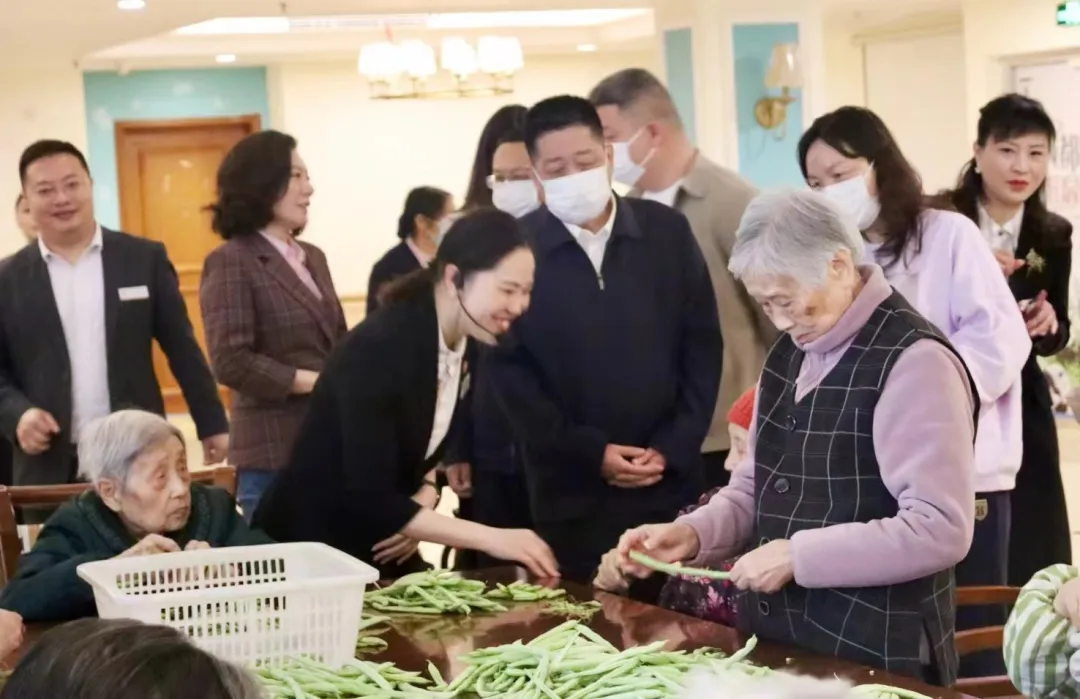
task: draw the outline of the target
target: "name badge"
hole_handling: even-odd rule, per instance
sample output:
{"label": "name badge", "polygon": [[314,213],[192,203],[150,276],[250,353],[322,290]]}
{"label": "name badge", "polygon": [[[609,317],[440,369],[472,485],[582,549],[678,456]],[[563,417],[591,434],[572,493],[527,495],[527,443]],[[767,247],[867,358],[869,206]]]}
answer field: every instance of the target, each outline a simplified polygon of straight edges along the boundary
{"label": "name badge", "polygon": [[138,300],[144,300],[149,299],[149,293],[148,286],[142,286],[124,287],[118,289],[119,298],[122,302]]}
{"label": "name badge", "polygon": [[985,499],[977,499],[975,502],[975,521],[984,521],[988,516],[989,512],[988,501]]}

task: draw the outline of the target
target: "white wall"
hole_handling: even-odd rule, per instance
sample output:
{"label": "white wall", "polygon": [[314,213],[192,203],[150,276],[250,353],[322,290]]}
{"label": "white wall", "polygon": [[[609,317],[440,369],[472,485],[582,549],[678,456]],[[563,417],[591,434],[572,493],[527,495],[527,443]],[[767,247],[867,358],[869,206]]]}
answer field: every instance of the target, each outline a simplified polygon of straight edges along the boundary
{"label": "white wall", "polygon": [[970,143],[967,137],[967,116],[964,86],[965,77],[963,35],[951,33],[872,42],[866,45],[866,106],[880,116],[892,132],[905,155],[921,174],[926,191],[933,192],[952,186],[962,165],[970,156]]}
{"label": "white wall", "polygon": [[292,63],[270,68],[271,109],[274,126],[295,136],[316,188],[306,237],[327,252],[339,295],[365,294],[370,270],[375,261],[396,243],[396,225],[407,191],[418,185],[443,187],[460,199],[464,194],[480,131],[491,114],[503,104],[520,103],[529,104],[554,94],[583,94],[610,72],[633,65],[659,71],[659,56],[651,52],[640,54],[585,54],[554,58],[527,57],[525,70],[516,78],[514,94],[505,97],[440,100],[371,100],[353,61],[338,63]]}
{"label": "white wall", "polygon": [[36,140],[46,138],[68,140],[84,151],[87,141],[82,76],[73,66],[52,66],[35,63],[32,68],[14,69],[13,64],[0,68],[0,258],[10,254],[26,243],[14,223],[14,200],[21,188],[17,170],[18,159],[25,147]]}
{"label": "white wall", "polygon": [[863,48],[853,40],[851,28],[841,21],[827,18],[824,24],[824,53],[826,89],[825,107],[828,112],[843,106],[866,106],[866,98]]}

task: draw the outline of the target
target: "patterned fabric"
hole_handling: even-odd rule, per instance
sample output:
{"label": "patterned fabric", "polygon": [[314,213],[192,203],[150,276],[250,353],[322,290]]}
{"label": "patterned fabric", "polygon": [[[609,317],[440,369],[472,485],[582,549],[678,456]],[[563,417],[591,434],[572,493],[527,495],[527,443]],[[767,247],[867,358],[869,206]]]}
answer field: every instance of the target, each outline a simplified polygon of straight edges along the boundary
{"label": "patterned fabric", "polygon": [[[733,627],[736,623],[736,588],[728,581],[682,576],[670,576],[660,592],[659,603],[661,607],[709,621]],[[679,513],[679,517],[690,513],[705,505],[722,487],[717,487],[705,493],[696,504],[686,508]],[[733,564],[733,560],[725,563],[719,569],[729,571]]]}
{"label": "patterned fabric", "polygon": [[1005,628],[1004,637],[1004,652],[1006,669],[1013,684],[1024,696],[1036,699],[1077,699],[1080,695],[1080,653],[1074,652],[1080,644],[1080,633],[1064,618],[1055,613],[1054,604],[1057,593],[1066,582],[1080,575],[1080,569],[1072,565],[1058,564],[1038,572],[1022,589]]}
{"label": "patterned fabric", "polygon": [[[873,442],[873,413],[888,375],[903,351],[919,340],[933,339],[948,347],[948,341],[895,292],[877,308],[842,357],[817,388],[796,402],[794,396],[803,354],[788,336],[783,336],[770,353],[759,383],[755,480],[756,514],[754,548],[776,539],[790,539],[796,531],[894,517],[899,506],[881,479]],[[739,626],[766,639],[795,644],[802,648],[911,676],[921,676],[924,663],[924,637],[946,687],[958,676],[955,643],[955,585],[952,568],[927,577],[886,587],[834,589],[807,589],[792,584],[771,595],[748,592],[740,595],[738,611]]]}
{"label": "patterned fabric", "polygon": [[204,264],[200,298],[209,356],[218,382],[233,390],[230,441],[230,462],[239,468],[280,469],[285,465],[308,406],[308,396],[291,395],[292,383],[297,369],[320,371],[333,348],[346,331],[345,317],[335,290],[324,254],[316,247],[298,241],[305,254],[307,267],[321,292],[321,299],[311,292],[279,251],[259,234],[232,239],[212,252]]}
{"label": "patterned fabric", "polygon": [[294,238],[286,242],[265,233],[260,234],[274,246],[305,285],[320,300],[324,297],[306,264],[306,254],[303,248]]}

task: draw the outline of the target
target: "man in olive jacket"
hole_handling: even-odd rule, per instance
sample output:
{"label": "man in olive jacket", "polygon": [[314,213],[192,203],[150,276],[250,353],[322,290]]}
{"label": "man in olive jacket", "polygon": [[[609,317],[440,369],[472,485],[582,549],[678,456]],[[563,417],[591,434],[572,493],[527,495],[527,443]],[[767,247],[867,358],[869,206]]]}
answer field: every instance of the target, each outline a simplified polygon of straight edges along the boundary
{"label": "man in olive jacket", "polygon": [[705,259],[714,289],[723,339],[722,376],[711,427],[702,448],[708,488],[725,485],[729,477],[724,465],[731,447],[726,416],[733,403],[746,390],[757,383],[765,357],[777,336],[777,330],[728,269],[728,262],[742,214],[757,190],[739,175],[712,162],[696,149],[685,132],[680,116],[666,87],[645,69],[633,68],[614,73],[597,84],[588,97],[597,108],[607,138],[614,146],[614,179],[631,188],[630,196],[652,199],[676,208],[688,219]]}

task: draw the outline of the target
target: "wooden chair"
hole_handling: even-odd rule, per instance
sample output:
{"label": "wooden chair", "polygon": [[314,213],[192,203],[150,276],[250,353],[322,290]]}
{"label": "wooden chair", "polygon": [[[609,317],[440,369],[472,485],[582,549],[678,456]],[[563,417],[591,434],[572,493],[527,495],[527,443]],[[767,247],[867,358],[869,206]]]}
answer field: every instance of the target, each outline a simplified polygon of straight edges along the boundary
{"label": "wooden chair", "polygon": [[[1020,592],[1020,588],[1003,586],[973,586],[957,588],[957,607],[1000,605],[1010,607],[1014,605]],[[977,652],[990,650],[1003,651],[1004,626],[990,626],[956,632],[956,645],[958,653],[961,657]],[[1007,676],[993,676],[991,677],[961,678],[956,682],[955,689],[960,692],[971,696],[985,698],[1023,697]]]}
{"label": "wooden chair", "polygon": [[[92,488],[89,482],[50,486],[0,486],[0,569],[0,587],[14,576],[23,548],[22,540],[19,534],[15,511],[17,507],[49,506],[56,507]],[[236,467],[224,465],[191,472],[191,481],[224,489],[235,497],[237,484]]]}

